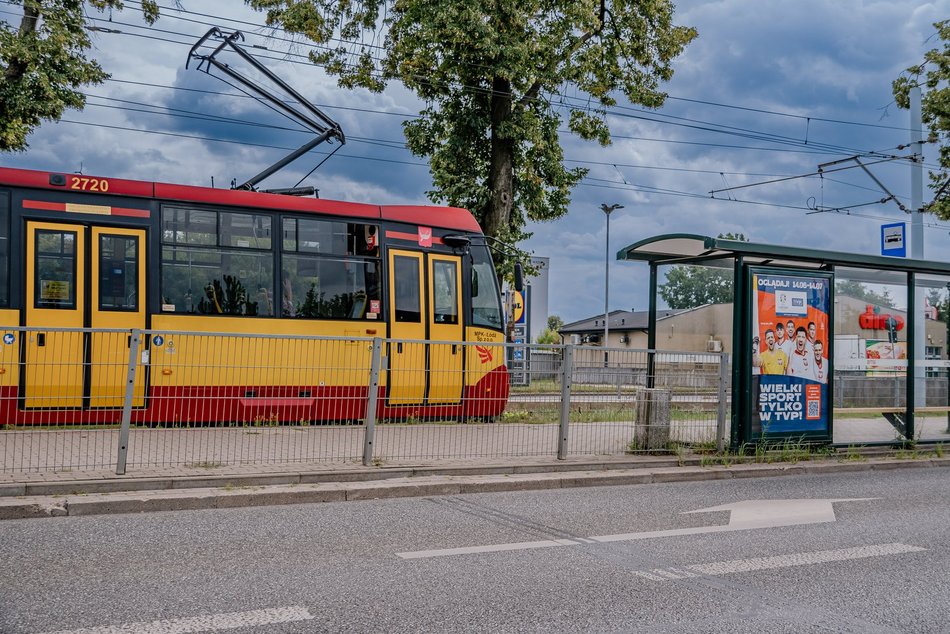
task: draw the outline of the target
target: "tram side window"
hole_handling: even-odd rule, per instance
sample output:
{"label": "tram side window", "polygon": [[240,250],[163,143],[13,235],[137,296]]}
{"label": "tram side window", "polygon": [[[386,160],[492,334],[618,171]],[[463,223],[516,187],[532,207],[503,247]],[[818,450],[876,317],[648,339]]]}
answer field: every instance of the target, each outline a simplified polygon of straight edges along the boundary
{"label": "tram side window", "polygon": [[271,233],[272,219],[268,215],[198,210],[180,207],[164,207],[162,213],[162,256],[161,279],[162,311],[178,313],[238,316],[271,316],[275,314],[274,299],[274,274]]}
{"label": "tram side window", "polygon": [[446,324],[458,324],[458,311],[459,303],[458,298],[457,267],[455,262],[445,261],[434,261],[433,266],[433,277],[434,311],[433,318],[435,323]]}
{"label": "tram side window", "polygon": [[380,266],[375,225],[324,220],[284,218],[282,229],[281,280],[281,316],[292,318],[331,319],[378,319],[380,310]]}
{"label": "tram side window", "polygon": [[76,232],[70,231],[37,230],[35,234],[35,307],[47,309],[76,309]]}
{"label": "tram side window", "polygon": [[0,193],[0,306],[9,306],[9,261],[10,257],[9,244],[9,227],[10,223],[9,218],[9,196],[5,193]]}
{"label": "tram side window", "polygon": [[393,269],[392,274],[394,279],[395,297],[395,321],[417,323],[421,321],[421,297],[419,281],[419,260],[415,258],[397,256],[393,257]]}
{"label": "tram side window", "polygon": [[112,235],[101,235],[100,240],[99,255],[99,295],[100,309],[118,311],[138,311],[138,240],[135,236]]}
{"label": "tram side window", "polygon": [[487,247],[479,245],[472,245],[471,249],[472,261],[472,325],[497,329],[502,329],[503,325],[499,291],[494,269]]}

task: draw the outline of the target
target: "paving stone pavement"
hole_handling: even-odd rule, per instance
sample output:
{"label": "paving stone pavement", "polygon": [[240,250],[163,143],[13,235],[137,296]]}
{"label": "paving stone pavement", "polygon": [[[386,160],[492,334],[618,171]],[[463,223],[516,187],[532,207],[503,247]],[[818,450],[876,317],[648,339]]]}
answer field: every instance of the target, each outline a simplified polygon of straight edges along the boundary
{"label": "paving stone pavement", "polygon": [[[950,465],[950,458],[938,457],[943,445],[922,449],[910,459],[889,458],[885,449],[864,448],[859,461],[854,450],[830,458],[794,464],[712,464],[717,461],[697,455],[625,454],[634,428],[630,422],[571,424],[568,459],[557,460],[557,425],[421,425],[384,427],[379,430],[373,466],[362,465],[362,431],[360,427],[134,430],[126,473],[118,476],[115,469],[117,429],[19,430],[0,432],[0,519],[335,501],[414,495],[458,494],[472,492],[719,479],[894,468],[914,468]],[[894,429],[878,420],[844,419],[836,425],[836,439],[846,432],[866,436],[872,428],[881,441],[894,441]],[[946,435],[945,428],[935,424],[928,427],[933,434]],[[701,431],[715,433],[705,422]]]}

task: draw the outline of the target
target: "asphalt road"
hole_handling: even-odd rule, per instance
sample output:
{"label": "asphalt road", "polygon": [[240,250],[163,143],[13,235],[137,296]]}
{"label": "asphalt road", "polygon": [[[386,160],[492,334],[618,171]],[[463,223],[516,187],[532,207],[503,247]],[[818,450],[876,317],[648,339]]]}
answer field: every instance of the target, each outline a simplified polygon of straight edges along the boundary
{"label": "asphalt road", "polygon": [[[932,469],[403,499],[334,504],[10,521],[0,523],[0,632],[7,634],[61,632],[76,634],[215,632],[730,632],[945,632],[950,630],[950,492],[947,469]],[[728,509],[689,513],[727,504]]]}

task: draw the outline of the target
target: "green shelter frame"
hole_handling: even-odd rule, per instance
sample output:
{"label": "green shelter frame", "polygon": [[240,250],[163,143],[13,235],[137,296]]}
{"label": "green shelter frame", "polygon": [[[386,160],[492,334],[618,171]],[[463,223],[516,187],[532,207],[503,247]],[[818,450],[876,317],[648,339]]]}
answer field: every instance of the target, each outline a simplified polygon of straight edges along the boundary
{"label": "green shelter frame", "polygon": [[[950,277],[950,263],[839,252],[749,242],[684,233],[674,233],[655,236],[630,244],[617,252],[617,260],[647,262],[649,266],[648,359],[647,375],[648,387],[653,387],[655,361],[658,282],[658,267],[669,265],[700,265],[724,268],[731,267],[733,271],[733,321],[731,437],[734,447],[753,440],[749,416],[752,387],[744,360],[751,359],[752,326],[749,318],[751,298],[748,286],[750,268],[759,267],[777,268],[791,274],[814,272],[831,273],[833,294],[836,268],[848,267],[848,280],[880,284],[884,276],[891,278],[896,274],[905,276],[907,292],[907,342],[916,342],[915,324],[918,308],[915,297],[918,277],[928,275]],[[919,372],[914,345],[907,345],[905,412],[887,420],[909,440],[915,439],[915,384]],[[834,403],[834,380],[829,380],[829,402]],[[834,376],[833,351],[828,351],[832,377]],[[831,443],[831,428],[829,424],[829,437],[810,439]],[[862,276],[856,278],[851,269],[861,270]],[[888,443],[865,443],[870,444],[901,444],[896,440]],[[948,409],[948,429],[950,429],[950,409]],[[950,347],[950,332],[946,346]]]}

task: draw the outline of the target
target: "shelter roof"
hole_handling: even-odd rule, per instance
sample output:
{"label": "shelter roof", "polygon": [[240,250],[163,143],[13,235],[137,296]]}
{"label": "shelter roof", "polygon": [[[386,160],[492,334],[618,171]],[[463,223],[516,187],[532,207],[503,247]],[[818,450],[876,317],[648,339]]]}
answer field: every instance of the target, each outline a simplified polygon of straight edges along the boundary
{"label": "shelter roof", "polygon": [[621,249],[617,254],[617,260],[637,260],[660,264],[718,263],[724,266],[731,260],[741,256],[746,264],[820,269],[832,266],[841,266],[888,271],[907,271],[945,275],[950,275],[950,263],[906,258],[899,258],[756,243],[684,233],[658,235],[639,241]]}

